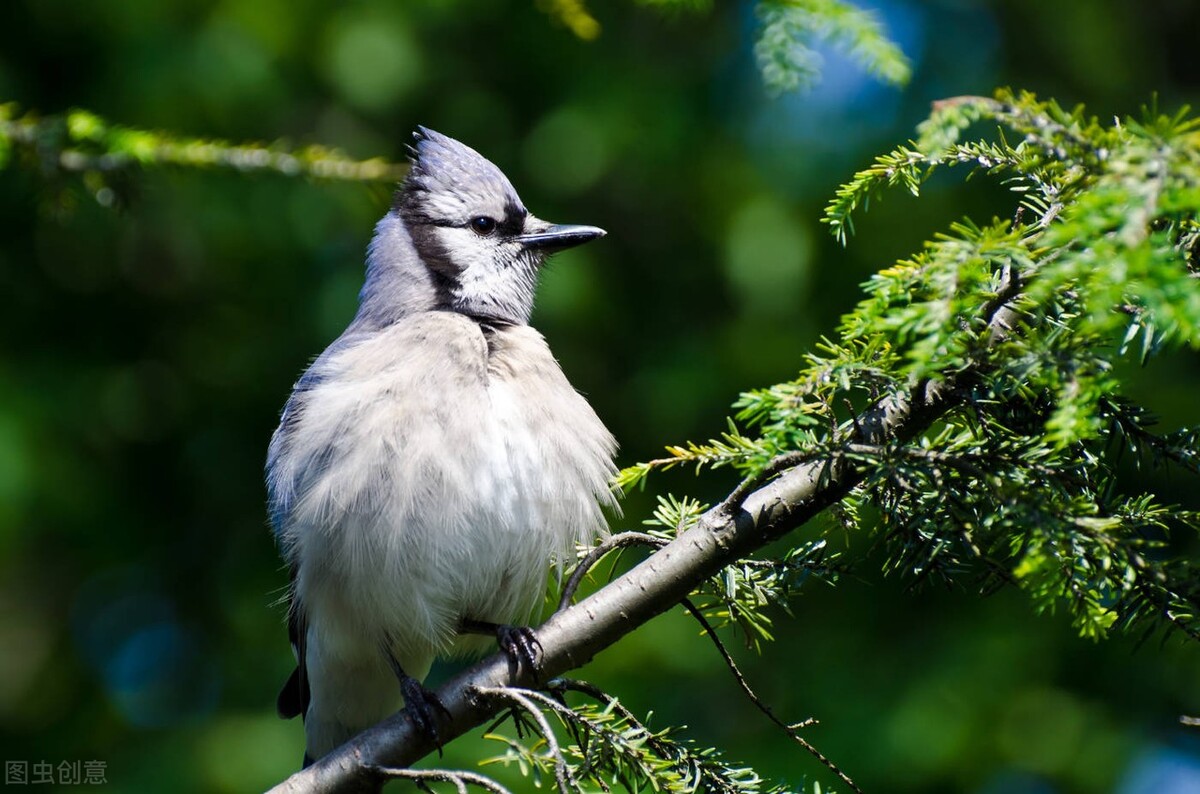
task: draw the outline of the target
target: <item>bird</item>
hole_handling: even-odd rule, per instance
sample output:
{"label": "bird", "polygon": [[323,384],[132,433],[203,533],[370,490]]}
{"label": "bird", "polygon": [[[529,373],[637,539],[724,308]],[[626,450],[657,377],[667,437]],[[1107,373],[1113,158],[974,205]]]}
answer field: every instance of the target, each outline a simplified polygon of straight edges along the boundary
{"label": "bird", "polygon": [[539,647],[525,624],[545,598],[552,574],[607,531],[606,516],[617,510],[612,485],[617,442],[588,402],[569,382],[542,335],[529,325],[540,271],[549,255],[605,236],[598,226],[550,224],[530,214],[502,170],[473,149],[446,135],[418,126],[410,152],[411,164],[367,248],[365,277],[353,320],[296,380],[269,444],[265,470],[271,526],[290,572],[288,627],[297,665],[276,701],[280,715],[305,720],[305,766],[407,704],[419,725],[435,738],[441,703],[421,684],[435,659],[482,652],[495,640],[515,660],[534,665]]}

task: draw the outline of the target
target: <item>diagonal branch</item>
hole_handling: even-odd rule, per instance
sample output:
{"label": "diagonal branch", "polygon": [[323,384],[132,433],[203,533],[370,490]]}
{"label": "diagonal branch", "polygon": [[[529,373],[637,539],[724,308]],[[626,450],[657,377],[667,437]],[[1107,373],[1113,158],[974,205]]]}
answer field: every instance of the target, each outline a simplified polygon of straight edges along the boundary
{"label": "diagonal branch", "polygon": [[[541,669],[535,673],[521,667],[514,676],[504,654],[495,654],[457,675],[437,692],[449,715],[438,730],[442,741],[449,741],[486,722],[503,706],[494,698],[480,697],[477,692],[505,686],[532,687],[579,667],[641,625],[686,599],[697,586],[726,566],[794,530],[840,500],[865,479],[869,469],[849,456],[839,455],[824,459],[807,460],[734,500],[726,500],[706,512],[695,525],[617,579],[580,602],[551,616],[536,632],[543,654]],[[271,790],[275,794],[296,794],[300,792],[376,792],[386,780],[376,768],[408,766],[436,749],[404,710],[358,736]],[[877,446],[911,440],[961,400],[975,372],[969,367],[943,380],[917,382],[909,391],[888,396],[855,418],[844,442]],[[995,300],[981,308],[993,345],[1006,337],[1016,325],[1015,301],[1021,287],[1010,270]]]}

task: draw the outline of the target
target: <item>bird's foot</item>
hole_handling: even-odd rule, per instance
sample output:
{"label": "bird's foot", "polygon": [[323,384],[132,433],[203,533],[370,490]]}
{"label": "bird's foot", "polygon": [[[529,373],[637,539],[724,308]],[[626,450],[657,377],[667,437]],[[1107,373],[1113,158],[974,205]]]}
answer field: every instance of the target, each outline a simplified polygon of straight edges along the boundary
{"label": "bird's foot", "polygon": [[461,623],[461,631],[469,633],[494,634],[498,644],[509,660],[514,675],[522,666],[536,675],[540,672],[543,649],[532,628],[525,626],[517,626],[465,619]]}
{"label": "bird's foot", "polygon": [[442,742],[437,727],[439,713],[444,719],[450,719],[452,715],[437,695],[423,686],[419,680],[407,674],[386,646],[381,649],[399,683],[406,708],[418,730],[436,746],[440,757],[442,750]]}
{"label": "bird's foot", "polygon": [[439,716],[447,720],[451,719],[451,714],[439,697],[432,691],[426,688],[416,679],[403,674],[400,678],[400,685],[406,707],[418,730],[433,742],[441,756],[442,744],[437,725]]}
{"label": "bird's foot", "polygon": [[540,662],[543,651],[542,647],[531,627],[523,626],[499,625],[496,630],[497,643],[514,665],[518,666],[524,665],[526,669],[536,674],[540,671]]}

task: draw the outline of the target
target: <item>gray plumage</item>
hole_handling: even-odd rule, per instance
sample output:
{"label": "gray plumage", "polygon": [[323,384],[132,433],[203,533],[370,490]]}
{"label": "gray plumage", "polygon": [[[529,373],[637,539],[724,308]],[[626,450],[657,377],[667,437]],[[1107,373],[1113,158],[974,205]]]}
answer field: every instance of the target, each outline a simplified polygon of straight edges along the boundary
{"label": "gray plumage", "polygon": [[298,380],[270,444],[267,463],[269,502],[276,536],[293,572],[291,625],[299,666],[280,699],[280,711],[304,714],[308,756],[314,759],[400,708],[400,687],[382,648],[387,649],[407,674],[421,680],[435,657],[478,650],[490,640],[459,635],[463,619],[503,624],[527,621],[544,596],[550,565],[572,559],[575,543],[589,543],[606,529],[601,507],[610,505],[615,441],[588,404],[569,384],[541,335],[528,325],[539,269],[547,253],[603,235],[593,227],[552,226],[528,214],[506,176],[477,152],[449,138],[421,128],[411,170],[369,246],[366,277],[355,319]]}

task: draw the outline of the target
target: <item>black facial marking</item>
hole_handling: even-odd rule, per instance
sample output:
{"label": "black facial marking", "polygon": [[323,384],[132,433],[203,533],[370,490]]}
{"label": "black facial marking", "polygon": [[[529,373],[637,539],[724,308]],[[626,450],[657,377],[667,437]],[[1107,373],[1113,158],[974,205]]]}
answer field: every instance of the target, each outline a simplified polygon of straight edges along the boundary
{"label": "black facial marking", "polygon": [[424,222],[416,222],[410,221],[407,226],[414,245],[421,259],[430,270],[454,277],[458,276],[462,269],[452,261],[450,252],[439,238],[435,227],[441,225]]}
{"label": "black facial marking", "polygon": [[419,256],[430,272],[437,297],[437,305],[449,307],[452,303],[452,289],[463,270],[452,261],[449,251],[438,237],[435,226],[441,225],[411,220],[408,224],[408,231]]}
{"label": "black facial marking", "polygon": [[525,207],[514,197],[507,198],[504,210],[506,219],[513,220],[519,219],[523,221],[528,213]]}
{"label": "black facial marking", "polygon": [[519,202],[510,197],[505,204],[504,216],[500,223],[500,231],[507,236],[515,236],[520,234],[524,231],[524,227],[528,212]]}

